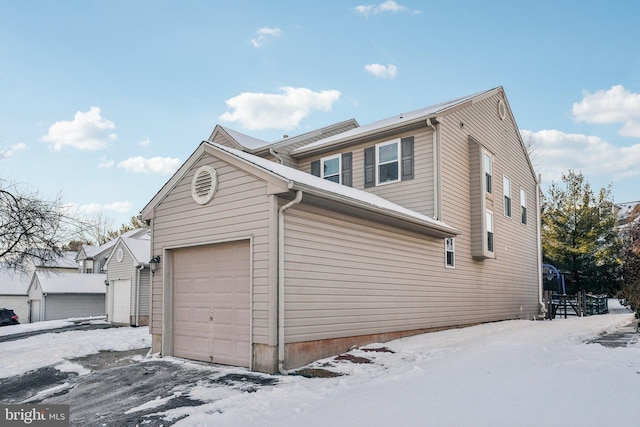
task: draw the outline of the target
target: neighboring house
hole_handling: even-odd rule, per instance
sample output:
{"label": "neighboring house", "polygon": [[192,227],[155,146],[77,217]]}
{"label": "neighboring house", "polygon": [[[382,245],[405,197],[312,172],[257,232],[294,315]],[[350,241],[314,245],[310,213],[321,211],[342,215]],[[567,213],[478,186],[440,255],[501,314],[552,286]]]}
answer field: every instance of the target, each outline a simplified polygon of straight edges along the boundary
{"label": "neighboring house", "polygon": [[[105,273],[104,266],[112,251],[117,239],[113,239],[102,245],[97,246],[91,245],[83,245],[76,255],[77,268],[80,273],[93,274],[101,274]],[[148,230],[144,229],[133,229],[122,234],[121,237],[130,237],[134,238],[145,234]]]}
{"label": "neighboring house", "polygon": [[218,126],[142,210],[142,219],[151,226],[152,254],[160,260],[152,282],[150,331],[154,353],[240,366],[263,372],[283,372],[353,347],[430,331],[500,320],[537,318],[541,311],[541,270],[537,179],[502,87],[359,126],[354,120],[271,144]]}
{"label": "neighboring house", "polygon": [[91,316],[105,316],[105,285],[106,275],[104,274],[52,273],[36,271],[32,278],[27,291],[29,304],[30,320],[32,322]]}
{"label": "neighboring house", "polygon": [[77,273],[78,269],[76,260],[77,252],[75,251],[62,251],[61,256],[53,260],[45,262],[35,262],[35,269],[39,271],[44,270],[55,273],[55,272],[62,273]]}
{"label": "neighboring house", "polygon": [[628,202],[620,203],[616,204],[618,225],[620,226],[624,226],[634,221],[639,221],[640,215],[640,201],[635,201],[633,202]]}
{"label": "neighboring house", "polygon": [[29,315],[27,291],[29,284],[29,276],[16,272],[4,270],[0,270],[0,308],[4,308],[13,309],[16,314],[19,318],[19,323],[29,323]]}
{"label": "neighboring house", "polygon": [[132,237],[119,237],[116,242],[110,255],[107,259],[105,265],[108,284],[106,294],[106,306],[107,320],[112,323],[121,324],[128,324],[137,326],[148,325],[149,319],[150,293],[150,279],[151,275],[149,267],[150,253],[150,236],[149,231],[145,229],[145,233]]}
{"label": "neighboring house", "polygon": [[61,257],[45,262],[38,260],[30,260],[27,269],[30,273],[22,273],[4,270],[0,271],[0,308],[10,308],[14,310],[19,317],[20,323],[29,323],[29,316],[28,287],[35,271],[46,272],[50,272],[51,274],[64,273],[77,273],[77,268],[75,260],[76,252],[72,251],[63,251]]}

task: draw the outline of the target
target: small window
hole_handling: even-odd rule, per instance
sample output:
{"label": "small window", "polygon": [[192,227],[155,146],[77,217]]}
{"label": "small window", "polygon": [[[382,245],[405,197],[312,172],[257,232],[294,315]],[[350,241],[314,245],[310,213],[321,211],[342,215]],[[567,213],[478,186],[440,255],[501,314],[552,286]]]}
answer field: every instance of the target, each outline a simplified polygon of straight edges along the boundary
{"label": "small window", "polygon": [[504,215],[508,217],[511,217],[511,198],[510,179],[504,175],[503,180],[503,185],[504,207]]}
{"label": "small window", "polygon": [[377,184],[390,183],[399,181],[400,149],[399,139],[394,141],[383,143],[376,145],[376,156],[377,178]]}
{"label": "small window", "polygon": [[455,266],[455,242],[454,238],[447,238],[446,237],[445,242],[446,267],[450,268],[454,268]]}
{"label": "small window", "polygon": [[485,189],[486,193],[492,194],[492,159],[490,155],[485,153],[484,156],[484,161],[485,183]]}
{"label": "small window", "polygon": [[525,190],[521,188],[520,191],[520,195],[521,215],[521,220],[522,224],[527,224],[527,207],[526,194]]}
{"label": "small window", "polygon": [[322,166],[321,169],[321,178],[338,183],[341,183],[341,157],[342,156],[338,155],[333,156],[321,159]]}
{"label": "small window", "polygon": [[494,251],[494,229],[493,212],[486,210],[486,224],[487,236],[486,234],[487,242],[487,251],[493,253]]}

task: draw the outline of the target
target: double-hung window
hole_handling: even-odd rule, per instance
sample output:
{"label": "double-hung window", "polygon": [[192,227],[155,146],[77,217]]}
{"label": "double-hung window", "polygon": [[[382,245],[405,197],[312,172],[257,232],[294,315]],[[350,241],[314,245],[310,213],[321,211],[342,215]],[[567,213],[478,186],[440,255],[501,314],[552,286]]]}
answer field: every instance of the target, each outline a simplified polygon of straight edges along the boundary
{"label": "double-hung window", "polygon": [[378,144],[364,149],[364,186],[365,188],[412,179],[414,178],[414,139],[413,136],[384,142]]}
{"label": "double-hung window", "polygon": [[446,238],[445,241],[445,249],[446,267],[449,268],[454,268],[455,266],[455,242],[454,238]]}
{"label": "double-hung window", "polygon": [[511,190],[510,179],[504,175],[503,180],[503,188],[504,210],[504,215],[511,218]]}
{"label": "double-hung window", "polygon": [[350,152],[328,156],[311,162],[310,166],[311,174],[327,180],[348,186],[352,186],[352,153]]}
{"label": "double-hung window", "polygon": [[376,145],[376,162],[377,172],[376,177],[377,179],[376,184],[390,183],[399,181],[400,165],[400,140],[394,140],[394,141],[382,143]]}
{"label": "double-hung window", "polygon": [[321,159],[321,178],[338,183],[341,183],[341,155],[336,155],[334,156],[328,157]]}
{"label": "double-hung window", "polygon": [[522,224],[527,224],[527,207],[526,194],[525,190],[521,188],[520,191],[520,195],[521,215],[521,220]]}
{"label": "double-hung window", "polygon": [[492,194],[492,167],[492,156],[485,152],[484,157],[484,162],[485,184],[485,189],[486,193]]}
{"label": "double-hung window", "polygon": [[494,253],[494,227],[493,212],[488,210],[486,212],[486,248],[487,252]]}

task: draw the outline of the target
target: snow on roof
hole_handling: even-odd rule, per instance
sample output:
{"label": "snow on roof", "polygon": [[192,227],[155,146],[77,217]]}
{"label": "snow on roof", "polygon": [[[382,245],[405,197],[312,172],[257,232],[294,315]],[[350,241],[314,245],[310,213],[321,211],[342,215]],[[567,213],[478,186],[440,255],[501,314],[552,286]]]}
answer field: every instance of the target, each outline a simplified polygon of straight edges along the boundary
{"label": "snow on roof", "polygon": [[105,255],[106,258],[111,252],[111,250],[118,240],[119,237],[136,239],[137,238],[145,238],[144,236],[148,233],[148,229],[144,228],[137,228],[125,232],[121,234],[118,238],[113,239],[99,246],[87,245],[83,245],[82,247],[85,253],[86,258],[95,258],[101,255]]}
{"label": "snow on roof", "polygon": [[392,128],[424,118],[431,116],[457,105],[464,103],[474,98],[495,90],[495,89],[481,92],[451,100],[420,109],[407,113],[403,113],[365,125],[322,139],[318,140],[306,145],[299,147],[292,151],[291,155],[300,154],[318,148],[331,145],[337,142],[358,137],[374,131],[390,128]]}
{"label": "snow on roof", "polygon": [[27,291],[31,277],[20,273],[6,270],[0,270],[0,295],[27,295]]}
{"label": "snow on roof", "polygon": [[242,133],[229,128],[217,125],[222,129],[230,136],[239,144],[244,147],[250,149],[257,149],[266,146],[271,145],[271,143],[246,135]]}
{"label": "snow on roof", "polygon": [[122,238],[123,243],[127,246],[137,264],[142,264],[147,265],[150,258],[150,235],[148,233],[146,237],[134,238]]}
{"label": "snow on roof", "polygon": [[58,273],[36,272],[35,274],[44,293],[65,293],[88,294],[104,294],[106,291],[104,282],[106,278],[106,274],[93,274],[71,273]]}
{"label": "snow on roof", "polygon": [[244,152],[207,141],[213,147],[242,159],[284,179],[316,190],[321,193],[337,196],[341,196],[352,201],[382,209],[392,214],[398,214],[405,217],[409,217],[420,223],[429,225],[449,232],[454,234],[458,234],[457,230],[440,221],[399,205],[374,194],[330,181],[290,167]]}
{"label": "snow on roof", "polygon": [[625,220],[637,205],[640,204],[640,201],[636,201],[632,202],[625,202],[616,204],[619,210],[618,209],[617,217],[619,221],[621,220]]}
{"label": "snow on roof", "polygon": [[77,268],[77,264],[76,259],[77,252],[73,251],[63,251],[61,257],[40,264],[39,267],[50,268]]}

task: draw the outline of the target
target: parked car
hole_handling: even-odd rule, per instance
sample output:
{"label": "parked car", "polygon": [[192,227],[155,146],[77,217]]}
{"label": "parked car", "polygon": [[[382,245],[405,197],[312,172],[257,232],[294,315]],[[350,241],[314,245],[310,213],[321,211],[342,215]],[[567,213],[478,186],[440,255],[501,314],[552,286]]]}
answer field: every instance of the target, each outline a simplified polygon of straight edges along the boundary
{"label": "parked car", "polygon": [[10,309],[0,308],[0,326],[3,326],[19,324],[19,318],[12,309]]}

